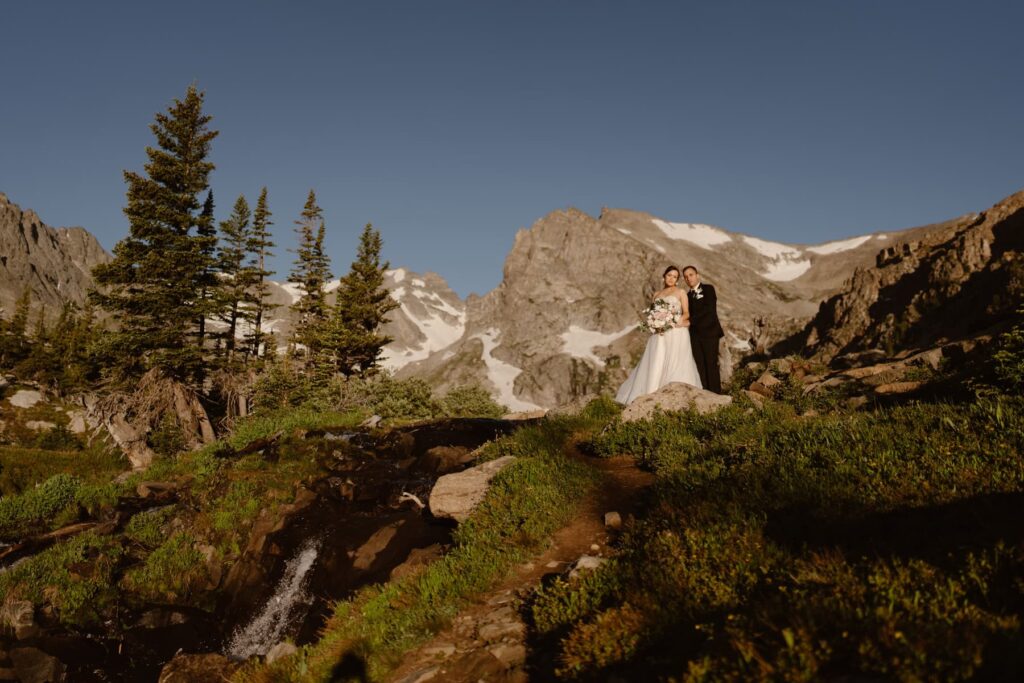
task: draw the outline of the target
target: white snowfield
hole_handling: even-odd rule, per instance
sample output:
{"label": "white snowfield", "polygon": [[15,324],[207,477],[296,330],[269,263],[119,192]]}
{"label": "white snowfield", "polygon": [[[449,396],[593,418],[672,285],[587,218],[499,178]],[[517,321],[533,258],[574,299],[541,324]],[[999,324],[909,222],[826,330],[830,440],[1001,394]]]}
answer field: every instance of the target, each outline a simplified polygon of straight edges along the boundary
{"label": "white snowfield", "polygon": [[561,337],[563,345],[562,352],[572,356],[588,360],[600,368],[604,368],[605,362],[593,352],[594,348],[608,345],[636,328],[634,323],[617,332],[605,333],[585,329],[575,325],[571,325],[567,332],[562,333]]}
{"label": "white snowfield", "polygon": [[395,283],[399,283],[403,281],[406,275],[405,269],[401,268],[396,268],[398,269],[387,270],[383,273],[386,277],[390,276]]}
{"label": "white snowfield", "polygon": [[493,357],[492,351],[498,345],[496,339],[499,333],[496,329],[490,328],[484,332],[473,335],[470,339],[480,339],[484,346],[482,358],[487,368],[489,381],[496,387],[499,402],[505,405],[512,411],[522,411],[537,410],[541,406],[521,400],[514,395],[514,380],[523,371],[517,367]]}
{"label": "white snowfield", "polygon": [[863,244],[872,238],[872,235],[865,235],[838,241],[831,242],[806,248],[806,251],[824,255],[838,253],[856,248]]}
{"label": "white snowfield", "polygon": [[710,248],[716,245],[732,242],[732,237],[724,231],[709,225],[692,223],[672,223],[657,219],[653,219],[653,223],[668,237],[674,240],[684,240],[703,248]]}
{"label": "white snowfield", "polygon": [[795,279],[807,271],[811,266],[811,261],[805,258],[802,250],[796,247],[780,243],[763,240],[749,236],[742,236],[742,240],[761,254],[772,261],[760,274],[767,279],[774,281],[786,281]]}
{"label": "white snowfield", "polygon": [[[466,314],[456,308],[436,293],[415,289],[409,291],[403,286],[392,290],[391,295],[399,304],[400,309],[421,332],[427,339],[413,347],[403,349],[390,346],[385,348],[381,357],[381,365],[389,370],[394,371],[409,363],[424,359],[434,352],[445,348],[461,338],[465,330]],[[413,307],[404,299],[411,295],[417,299],[420,306]],[[414,279],[410,282],[414,285],[422,280]]]}

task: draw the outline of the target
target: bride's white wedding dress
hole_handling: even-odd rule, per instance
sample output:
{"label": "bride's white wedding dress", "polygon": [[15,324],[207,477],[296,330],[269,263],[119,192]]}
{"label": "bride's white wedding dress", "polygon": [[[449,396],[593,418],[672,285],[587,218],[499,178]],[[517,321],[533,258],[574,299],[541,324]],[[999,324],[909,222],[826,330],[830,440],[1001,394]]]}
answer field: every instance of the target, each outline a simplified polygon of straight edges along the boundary
{"label": "bride's white wedding dress", "polygon": [[[672,382],[683,382],[703,389],[691,348],[689,327],[677,327],[661,334],[651,334],[643,355],[639,363],[619,389],[614,399],[619,403],[627,405],[640,396],[651,393]],[[677,297],[665,297],[675,309],[681,313],[682,307]]]}

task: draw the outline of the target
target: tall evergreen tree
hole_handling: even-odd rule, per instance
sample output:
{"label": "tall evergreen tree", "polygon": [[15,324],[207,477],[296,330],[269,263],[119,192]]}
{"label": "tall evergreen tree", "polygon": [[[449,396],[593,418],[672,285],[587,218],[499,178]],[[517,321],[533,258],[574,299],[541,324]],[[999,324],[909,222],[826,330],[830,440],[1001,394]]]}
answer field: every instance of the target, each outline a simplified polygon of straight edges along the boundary
{"label": "tall evergreen tree", "polygon": [[26,357],[30,349],[28,338],[28,327],[31,303],[31,291],[27,286],[15,304],[15,308],[10,321],[0,321],[0,363],[0,367],[11,368]]}
{"label": "tall evergreen tree", "polygon": [[150,127],[156,138],[157,147],[147,147],[146,176],[126,170],[124,174],[128,187],[125,213],[129,220],[129,235],[115,246],[113,260],[95,267],[93,274],[101,289],[93,295],[97,304],[113,314],[119,328],[105,340],[123,376],[136,376],[152,367],[160,367],[171,377],[184,381],[198,381],[204,373],[202,349],[196,344],[198,321],[205,311],[201,296],[203,280],[208,264],[206,240],[199,232],[213,216],[203,217],[200,195],[208,189],[208,177],[214,166],[207,159],[211,143],[218,133],[208,128],[211,117],[202,112],[203,94],[191,85],[182,100],[176,99],[165,113],[158,113]]}
{"label": "tall evergreen tree", "polygon": [[376,371],[379,358],[384,346],[393,340],[380,332],[380,328],[388,322],[387,314],[398,306],[384,286],[384,272],[390,264],[380,260],[382,245],[381,234],[368,223],[361,234],[357,255],[348,274],[341,278],[326,339],[327,347],[333,359],[336,370],[347,376],[371,374]]}
{"label": "tall evergreen tree", "polygon": [[277,245],[271,240],[270,226],[274,223],[270,220],[271,213],[268,207],[267,188],[262,187],[252,219],[252,225],[246,247],[254,262],[252,298],[255,312],[251,334],[247,340],[253,357],[260,356],[260,348],[265,342],[262,326],[265,315],[276,306],[268,302],[269,290],[268,278],[275,273],[266,268],[267,260],[273,256],[271,249]]}
{"label": "tall evergreen tree", "polygon": [[218,270],[223,279],[220,286],[221,302],[220,318],[229,326],[224,334],[226,356],[231,360],[236,346],[236,335],[240,323],[251,319],[253,312],[251,304],[254,281],[254,268],[248,263],[251,213],[244,195],[240,195],[235,202],[232,213],[229,219],[220,223],[220,246],[217,261]]}
{"label": "tall evergreen tree", "polygon": [[326,300],[326,285],[331,276],[329,260],[323,249],[325,225],[321,208],[317,205],[315,192],[311,189],[296,228],[299,238],[299,245],[295,252],[297,256],[288,282],[297,283],[301,291],[299,299],[291,306],[297,315],[292,342],[305,346],[307,359],[314,359],[323,346],[322,336],[329,312]]}
{"label": "tall evergreen tree", "polygon": [[196,242],[202,262],[199,277],[199,293],[197,342],[200,349],[204,348],[206,336],[206,320],[217,312],[219,299],[217,292],[220,284],[216,272],[215,254],[217,246],[217,238],[214,220],[214,202],[212,188],[207,193],[196,227],[197,231]]}

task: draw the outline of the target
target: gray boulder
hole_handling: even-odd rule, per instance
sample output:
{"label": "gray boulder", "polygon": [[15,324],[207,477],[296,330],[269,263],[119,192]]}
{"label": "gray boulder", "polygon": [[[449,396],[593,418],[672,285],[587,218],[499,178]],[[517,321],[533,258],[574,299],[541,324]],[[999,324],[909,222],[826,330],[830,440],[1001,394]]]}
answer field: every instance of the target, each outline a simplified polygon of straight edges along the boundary
{"label": "gray boulder", "polygon": [[702,414],[712,413],[732,403],[732,396],[716,394],[681,382],[673,382],[652,393],[637,398],[624,409],[621,418],[623,422],[631,422],[650,418],[657,409],[667,412],[693,409]]}
{"label": "gray boulder", "polygon": [[460,522],[465,520],[476,506],[484,499],[490,482],[497,474],[515,460],[515,456],[506,456],[487,462],[460,472],[444,475],[437,480],[430,494],[429,505],[431,513],[436,517],[453,519]]}

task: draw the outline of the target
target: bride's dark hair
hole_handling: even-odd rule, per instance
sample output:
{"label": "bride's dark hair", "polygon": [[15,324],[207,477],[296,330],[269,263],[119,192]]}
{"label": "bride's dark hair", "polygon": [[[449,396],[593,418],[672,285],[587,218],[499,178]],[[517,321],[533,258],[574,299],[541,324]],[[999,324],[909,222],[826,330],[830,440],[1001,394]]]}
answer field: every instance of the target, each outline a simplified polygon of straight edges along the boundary
{"label": "bride's dark hair", "polygon": [[674,266],[675,265],[670,265],[663,273],[663,279],[669,273],[673,271],[676,271],[677,273],[681,273],[681,272],[678,267]]}

